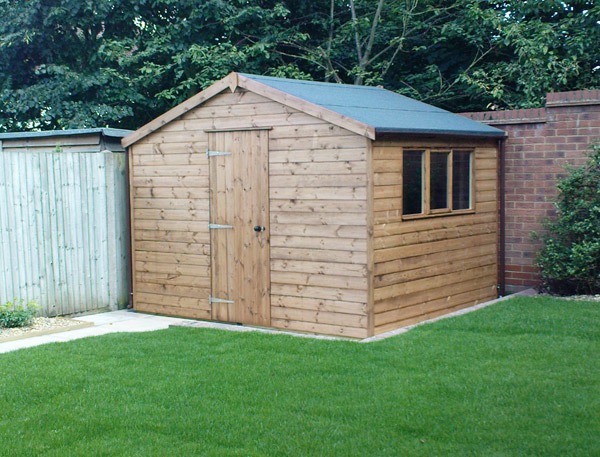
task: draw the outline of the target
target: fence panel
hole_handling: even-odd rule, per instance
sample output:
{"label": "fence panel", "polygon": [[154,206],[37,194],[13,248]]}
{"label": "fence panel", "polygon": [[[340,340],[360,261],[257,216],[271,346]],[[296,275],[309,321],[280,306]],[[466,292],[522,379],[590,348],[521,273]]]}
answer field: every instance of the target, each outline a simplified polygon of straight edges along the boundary
{"label": "fence panel", "polygon": [[71,314],[106,308],[117,309],[126,305],[128,300],[127,264],[128,260],[127,204],[125,152],[58,152],[12,151],[0,149],[0,304],[13,299],[36,300],[41,308],[41,314],[49,316]]}

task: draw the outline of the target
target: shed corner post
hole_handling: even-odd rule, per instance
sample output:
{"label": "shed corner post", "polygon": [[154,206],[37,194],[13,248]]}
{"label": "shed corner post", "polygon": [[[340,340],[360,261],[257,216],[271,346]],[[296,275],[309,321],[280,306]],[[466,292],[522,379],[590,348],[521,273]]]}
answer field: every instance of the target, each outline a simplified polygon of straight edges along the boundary
{"label": "shed corner post", "polygon": [[367,318],[367,337],[374,336],[374,256],[373,252],[374,216],[374,204],[373,200],[374,190],[373,151],[373,147],[374,140],[366,138],[366,158],[367,164],[366,168],[367,178],[367,202],[366,206],[367,216],[367,223],[366,232],[367,238],[367,266],[366,270],[367,276],[367,302],[366,306]]}
{"label": "shed corner post", "polygon": [[129,198],[126,199],[127,236],[128,236],[127,244],[129,251],[127,264],[128,274],[128,303],[127,308],[132,309],[134,306],[134,299],[135,277],[134,269],[135,261],[134,233],[133,214],[134,181],[133,180],[133,143],[125,148],[126,152],[126,169],[125,173],[126,179],[126,184]]}

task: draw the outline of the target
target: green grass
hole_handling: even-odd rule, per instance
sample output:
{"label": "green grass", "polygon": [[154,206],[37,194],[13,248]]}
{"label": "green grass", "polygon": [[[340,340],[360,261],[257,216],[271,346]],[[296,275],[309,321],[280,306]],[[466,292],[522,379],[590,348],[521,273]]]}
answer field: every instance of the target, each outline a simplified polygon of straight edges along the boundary
{"label": "green grass", "polygon": [[540,298],[516,298],[473,313],[419,327],[405,334],[377,343],[365,344],[343,341],[325,341],[274,335],[179,328],[144,334],[116,334],[33,348],[0,355],[0,456],[261,456],[587,456],[600,455],[600,304]]}

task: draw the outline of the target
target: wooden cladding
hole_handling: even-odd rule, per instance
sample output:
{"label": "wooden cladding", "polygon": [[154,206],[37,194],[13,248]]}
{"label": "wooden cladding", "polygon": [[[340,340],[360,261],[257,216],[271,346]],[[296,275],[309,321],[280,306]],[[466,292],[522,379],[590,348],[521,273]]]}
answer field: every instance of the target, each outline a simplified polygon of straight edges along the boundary
{"label": "wooden cladding", "polygon": [[268,326],[270,322],[269,267],[269,214],[268,177],[268,132],[264,130],[247,130],[243,131],[209,132],[208,147],[210,178],[210,198],[211,294],[211,315],[213,320],[255,325]]}
{"label": "wooden cladding", "polygon": [[[372,245],[373,251],[373,319],[374,333],[380,333],[494,298],[496,294],[497,254],[496,151],[495,145],[481,141],[462,141],[457,144],[449,144],[436,140],[424,140],[420,142],[399,142],[375,143],[373,153],[373,168],[376,176],[373,194],[374,224]],[[424,158],[427,151],[469,151],[474,180],[468,184],[472,190],[470,205],[473,211],[469,214],[447,213],[445,217],[421,217],[410,220],[402,220],[403,189],[407,186],[395,184],[395,179],[402,175],[402,155],[405,150],[420,151]],[[452,177],[452,166],[458,162],[450,155],[444,162],[449,171],[447,176]],[[450,189],[446,200],[448,207],[453,200],[464,205],[465,197],[454,198]],[[430,166],[423,166],[424,177]],[[423,207],[430,211],[430,200]],[[450,183],[446,181],[445,186],[452,190]]]}
{"label": "wooden cladding", "polygon": [[[289,330],[362,338],[494,297],[496,260],[496,148],[485,141],[412,140],[408,142],[377,142],[290,105],[238,87],[231,93],[229,88],[191,109],[182,109],[178,116],[130,145],[134,257],[134,301],[136,309],[164,314],[263,325]],[[443,218],[403,220],[402,148],[421,150],[472,150],[475,175],[471,214],[451,215]],[[209,223],[233,227],[209,231]],[[207,156],[207,151],[230,153]]]}
{"label": "wooden cladding", "polygon": [[[265,170],[253,161],[240,168],[256,171],[264,187],[259,193],[267,199],[267,222],[255,223],[267,229],[259,235],[270,242],[267,273],[270,323],[273,327],[359,338],[367,336],[367,202],[367,140],[344,129],[261,96],[238,88],[234,93],[221,93],[131,145],[133,231],[136,274],[134,292],[136,309],[160,313],[217,320],[240,321],[231,303],[209,302],[210,295],[227,300],[235,296],[235,291],[220,283],[222,276],[216,269],[234,273],[236,260],[218,246],[224,243],[233,243],[227,229],[208,231],[208,222],[235,225],[231,220],[237,216],[248,219],[235,205],[216,201],[209,203],[210,190],[227,192],[227,184],[221,190],[219,176],[228,174],[226,162],[235,156],[207,157],[206,150],[229,151],[249,142],[234,132],[209,132],[217,130],[269,127],[263,134],[251,129],[251,135],[264,135],[268,160]],[[223,218],[214,211],[218,207],[230,213]],[[244,174],[238,181],[247,182],[249,178]],[[262,320],[256,324],[269,325],[268,321]]]}

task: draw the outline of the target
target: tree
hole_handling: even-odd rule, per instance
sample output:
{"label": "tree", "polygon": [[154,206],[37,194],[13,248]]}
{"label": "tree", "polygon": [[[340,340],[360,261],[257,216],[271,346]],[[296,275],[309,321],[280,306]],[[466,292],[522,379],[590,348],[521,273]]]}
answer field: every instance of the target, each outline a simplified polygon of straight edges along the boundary
{"label": "tree", "polygon": [[127,75],[116,70],[117,66],[108,62],[103,50],[104,43],[116,39],[133,38],[136,31],[126,25],[130,17],[118,14],[120,7],[125,5],[109,1],[100,2],[60,1],[49,2],[38,0],[27,2],[11,2],[7,0],[0,2],[0,13],[3,18],[0,27],[0,122],[4,130],[24,130],[42,128],[82,127],[117,123],[133,115],[130,105],[116,100],[130,100],[137,104],[141,99],[131,88],[131,82]]}
{"label": "tree", "polygon": [[519,108],[543,106],[546,92],[582,89],[600,87],[600,53],[598,45],[600,38],[600,5],[594,0],[576,0],[572,1],[550,0],[531,1],[519,0],[497,2],[494,8],[501,12],[503,20],[497,25],[496,50],[472,72],[464,74],[461,78],[469,95],[486,102],[486,107],[497,108]]}
{"label": "tree", "polygon": [[[261,73],[271,70],[279,74],[298,75],[297,68],[275,57],[271,50],[283,36],[290,40],[284,16],[290,12],[275,2],[264,2],[263,6],[250,6],[246,1],[196,0],[179,1],[171,0],[40,0],[18,1],[0,0],[0,14],[5,19],[0,24],[0,130],[60,129],[105,126],[136,128],[235,69]],[[259,34],[262,39],[250,41],[245,37]]]}
{"label": "tree", "polygon": [[53,129],[98,126],[136,128],[234,70],[268,75],[381,86],[454,111],[539,106],[547,91],[600,87],[600,65],[597,46],[600,35],[600,7],[592,0],[543,0],[532,2],[521,0],[317,0],[311,1],[233,0],[0,0],[0,130]]}

